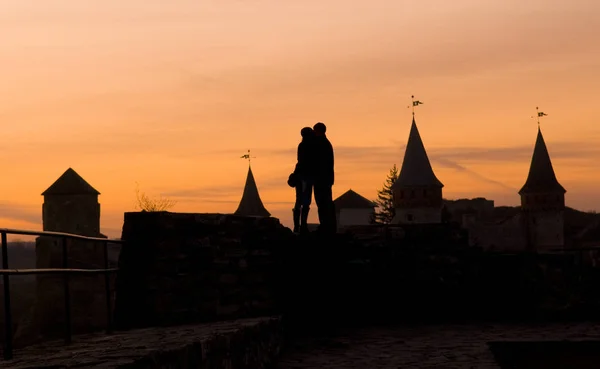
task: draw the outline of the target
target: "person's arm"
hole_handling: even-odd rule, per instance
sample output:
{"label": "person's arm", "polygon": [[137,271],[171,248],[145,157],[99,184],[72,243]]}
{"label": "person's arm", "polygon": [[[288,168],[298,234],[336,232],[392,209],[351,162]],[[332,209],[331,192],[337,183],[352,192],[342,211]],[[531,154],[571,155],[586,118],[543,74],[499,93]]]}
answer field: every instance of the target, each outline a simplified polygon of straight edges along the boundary
{"label": "person's arm", "polygon": [[329,155],[330,173],[331,177],[330,181],[332,186],[333,186],[335,180],[334,163],[334,152],[333,147],[330,142],[329,144],[328,151],[329,151]]}
{"label": "person's arm", "polygon": [[297,150],[297,162],[295,166],[294,173],[297,174],[302,159],[301,159],[303,155],[302,149],[302,144],[299,144]]}

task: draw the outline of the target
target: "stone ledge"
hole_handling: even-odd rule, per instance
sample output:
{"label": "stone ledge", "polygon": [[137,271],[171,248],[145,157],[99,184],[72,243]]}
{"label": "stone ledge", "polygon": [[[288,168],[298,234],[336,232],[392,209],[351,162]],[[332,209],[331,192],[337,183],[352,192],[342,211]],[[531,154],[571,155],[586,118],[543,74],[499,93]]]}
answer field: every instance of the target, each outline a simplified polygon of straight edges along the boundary
{"label": "stone ledge", "polygon": [[281,322],[278,317],[263,317],[265,318],[245,319],[205,324],[141,329],[118,332],[112,335],[92,334],[74,337],[73,343],[67,347],[62,341],[55,341],[29,347],[15,352],[14,359],[0,364],[3,369],[85,368],[126,368],[130,369],[163,368],[197,368],[202,367],[234,369],[243,368],[264,368],[272,364],[281,350],[283,335]]}

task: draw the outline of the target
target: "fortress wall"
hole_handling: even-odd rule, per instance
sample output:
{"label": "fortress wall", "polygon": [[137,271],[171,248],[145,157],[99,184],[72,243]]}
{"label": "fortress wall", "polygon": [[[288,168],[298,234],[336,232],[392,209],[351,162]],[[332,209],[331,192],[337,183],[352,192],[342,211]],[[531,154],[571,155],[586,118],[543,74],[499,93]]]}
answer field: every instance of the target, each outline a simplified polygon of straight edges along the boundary
{"label": "fortress wall", "polygon": [[115,323],[119,329],[202,322],[270,315],[278,311],[275,295],[277,284],[277,252],[293,238],[291,231],[274,218],[260,218],[218,214],[203,214],[156,212],[125,213],[122,238],[125,242],[119,258],[119,272],[116,284]]}

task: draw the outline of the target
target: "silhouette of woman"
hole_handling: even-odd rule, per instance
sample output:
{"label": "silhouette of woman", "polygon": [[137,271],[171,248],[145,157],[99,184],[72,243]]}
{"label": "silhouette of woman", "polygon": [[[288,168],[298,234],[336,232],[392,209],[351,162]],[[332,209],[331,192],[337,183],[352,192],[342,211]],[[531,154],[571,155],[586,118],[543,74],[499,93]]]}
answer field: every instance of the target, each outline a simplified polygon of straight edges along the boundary
{"label": "silhouette of woman", "polygon": [[313,163],[314,149],[314,133],[311,127],[306,127],[301,130],[302,141],[299,143],[297,151],[297,163],[293,172],[288,182],[290,186],[295,187],[296,195],[295,205],[293,209],[294,232],[304,233],[308,231],[307,220],[310,209],[314,181],[313,176],[314,167]]}

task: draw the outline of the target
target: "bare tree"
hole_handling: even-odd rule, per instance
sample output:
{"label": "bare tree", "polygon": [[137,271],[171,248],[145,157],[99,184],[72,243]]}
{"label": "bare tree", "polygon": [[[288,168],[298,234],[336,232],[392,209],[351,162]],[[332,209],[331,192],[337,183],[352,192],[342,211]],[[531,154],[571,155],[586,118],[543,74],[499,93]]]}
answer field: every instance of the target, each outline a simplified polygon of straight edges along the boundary
{"label": "bare tree", "polygon": [[174,207],[177,202],[173,200],[160,196],[156,198],[152,198],[147,195],[139,190],[139,185],[136,181],[136,201],[137,199],[136,208],[148,212],[155,212],[166,211]]}

